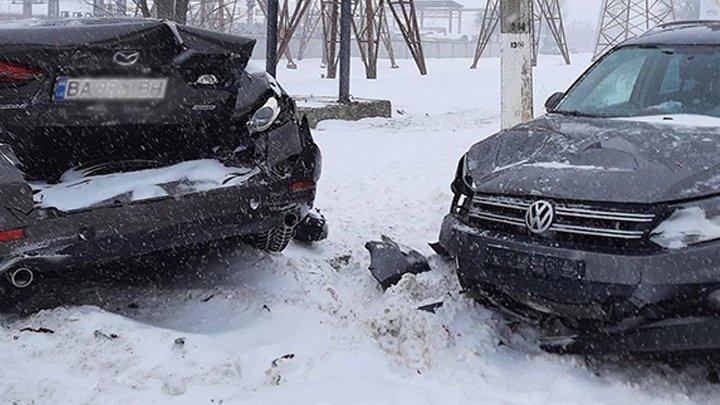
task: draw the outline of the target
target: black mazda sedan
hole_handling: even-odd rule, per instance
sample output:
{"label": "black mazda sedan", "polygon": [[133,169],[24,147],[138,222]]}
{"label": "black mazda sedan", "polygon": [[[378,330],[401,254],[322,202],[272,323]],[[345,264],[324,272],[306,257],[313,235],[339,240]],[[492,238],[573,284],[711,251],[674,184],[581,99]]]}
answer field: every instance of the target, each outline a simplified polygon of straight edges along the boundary
{"label": "black mazda sedan", "polygon": [[539,343],[546,351],[593,354],[636,353],[652,354],[716,352],[720,347],[720,22],[683,22],[664,25],[619,46],[597,61],[566,93],[553,95],[547,102],[547,115],[502,132],[477,144],[461,159],[452,188],[454,195],[451,212],[444,220],[440,237],[441,246],[455,259],[458,276],[465,290],[478,301],[515,319],[538,326],[542,336]]}
{"label": "black mazda sedan", "polygon": [[24,26],[0,26],[0,247],[0,272],[5,290],[29,287],[42,272],[62,268],[65,264],[95,262],[130,257],[227,238],[240,238],[266,251],[283,251],[314,203],[316,183],[320,174],[320,152],[313,140],[306,120],[297,115],[294,102],[269,74],[247,68],[255,40],[175,24],[160,20],[124,18],[118,19],[41,20]]}

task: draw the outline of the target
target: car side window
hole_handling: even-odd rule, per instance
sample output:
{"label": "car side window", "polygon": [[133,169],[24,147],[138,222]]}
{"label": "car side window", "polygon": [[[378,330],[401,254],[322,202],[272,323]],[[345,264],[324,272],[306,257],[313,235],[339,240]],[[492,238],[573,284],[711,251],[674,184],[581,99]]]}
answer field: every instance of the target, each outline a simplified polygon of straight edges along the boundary
{"label": "car side window", "polygon": [[586,107],[593,107],[600,108],[627,103],[630,101],[641,70],[646,60],[646,55],[642,54],[635,54],[618,64],[615,69],[607,74],[588,95],[584,103]]}

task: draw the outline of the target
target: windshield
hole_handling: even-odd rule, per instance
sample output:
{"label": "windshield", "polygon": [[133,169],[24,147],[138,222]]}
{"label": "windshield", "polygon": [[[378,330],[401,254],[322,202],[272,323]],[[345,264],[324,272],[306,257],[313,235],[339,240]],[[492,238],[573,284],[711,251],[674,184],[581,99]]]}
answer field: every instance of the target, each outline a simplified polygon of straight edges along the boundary
{"label": "windshield", "polygon": [[720,47],[709,46],[705,47],[632,47],[622,48],[606,56],[587,73],[570,91],[555,111],[559,113],[604,117],[630,117],[660,115],[687,114],[720,117]]}

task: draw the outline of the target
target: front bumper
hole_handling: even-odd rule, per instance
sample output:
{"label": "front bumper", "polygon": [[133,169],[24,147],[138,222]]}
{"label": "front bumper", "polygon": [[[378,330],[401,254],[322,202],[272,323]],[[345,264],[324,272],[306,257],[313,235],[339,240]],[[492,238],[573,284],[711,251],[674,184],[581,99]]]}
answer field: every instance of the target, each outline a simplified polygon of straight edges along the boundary
{"label": "front bumper", "polygon": [[578,353],[645,353],[720,349],[720,341],[712,331],[720,329],[720,305],[716,302],[720,285],[720,260],[716,242],[680,250],[669,250],[643,255],[626,255],[577,250],[537,243],[522,242],[501,234],[469,225],[452,213],[444,219],[439,242],[457,260],[458,274],[465,287],[479,295],[482,301],[522,320],[543,324],[551,317],[570,327],[562,332],[548,331],[540,346],[552,351]]}

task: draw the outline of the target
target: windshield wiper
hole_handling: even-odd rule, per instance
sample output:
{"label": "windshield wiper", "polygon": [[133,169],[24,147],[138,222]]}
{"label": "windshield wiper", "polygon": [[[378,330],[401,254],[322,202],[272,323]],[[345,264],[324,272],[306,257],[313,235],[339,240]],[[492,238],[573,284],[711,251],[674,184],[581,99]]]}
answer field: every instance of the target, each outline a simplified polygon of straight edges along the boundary
{"label": "windshield wiper", "polygon": [[586,113],[580,111],[574,110],[556,110],[552,113],[557,113],[562,115],[578,117],[599,118],[606,118],[603,116]]}

